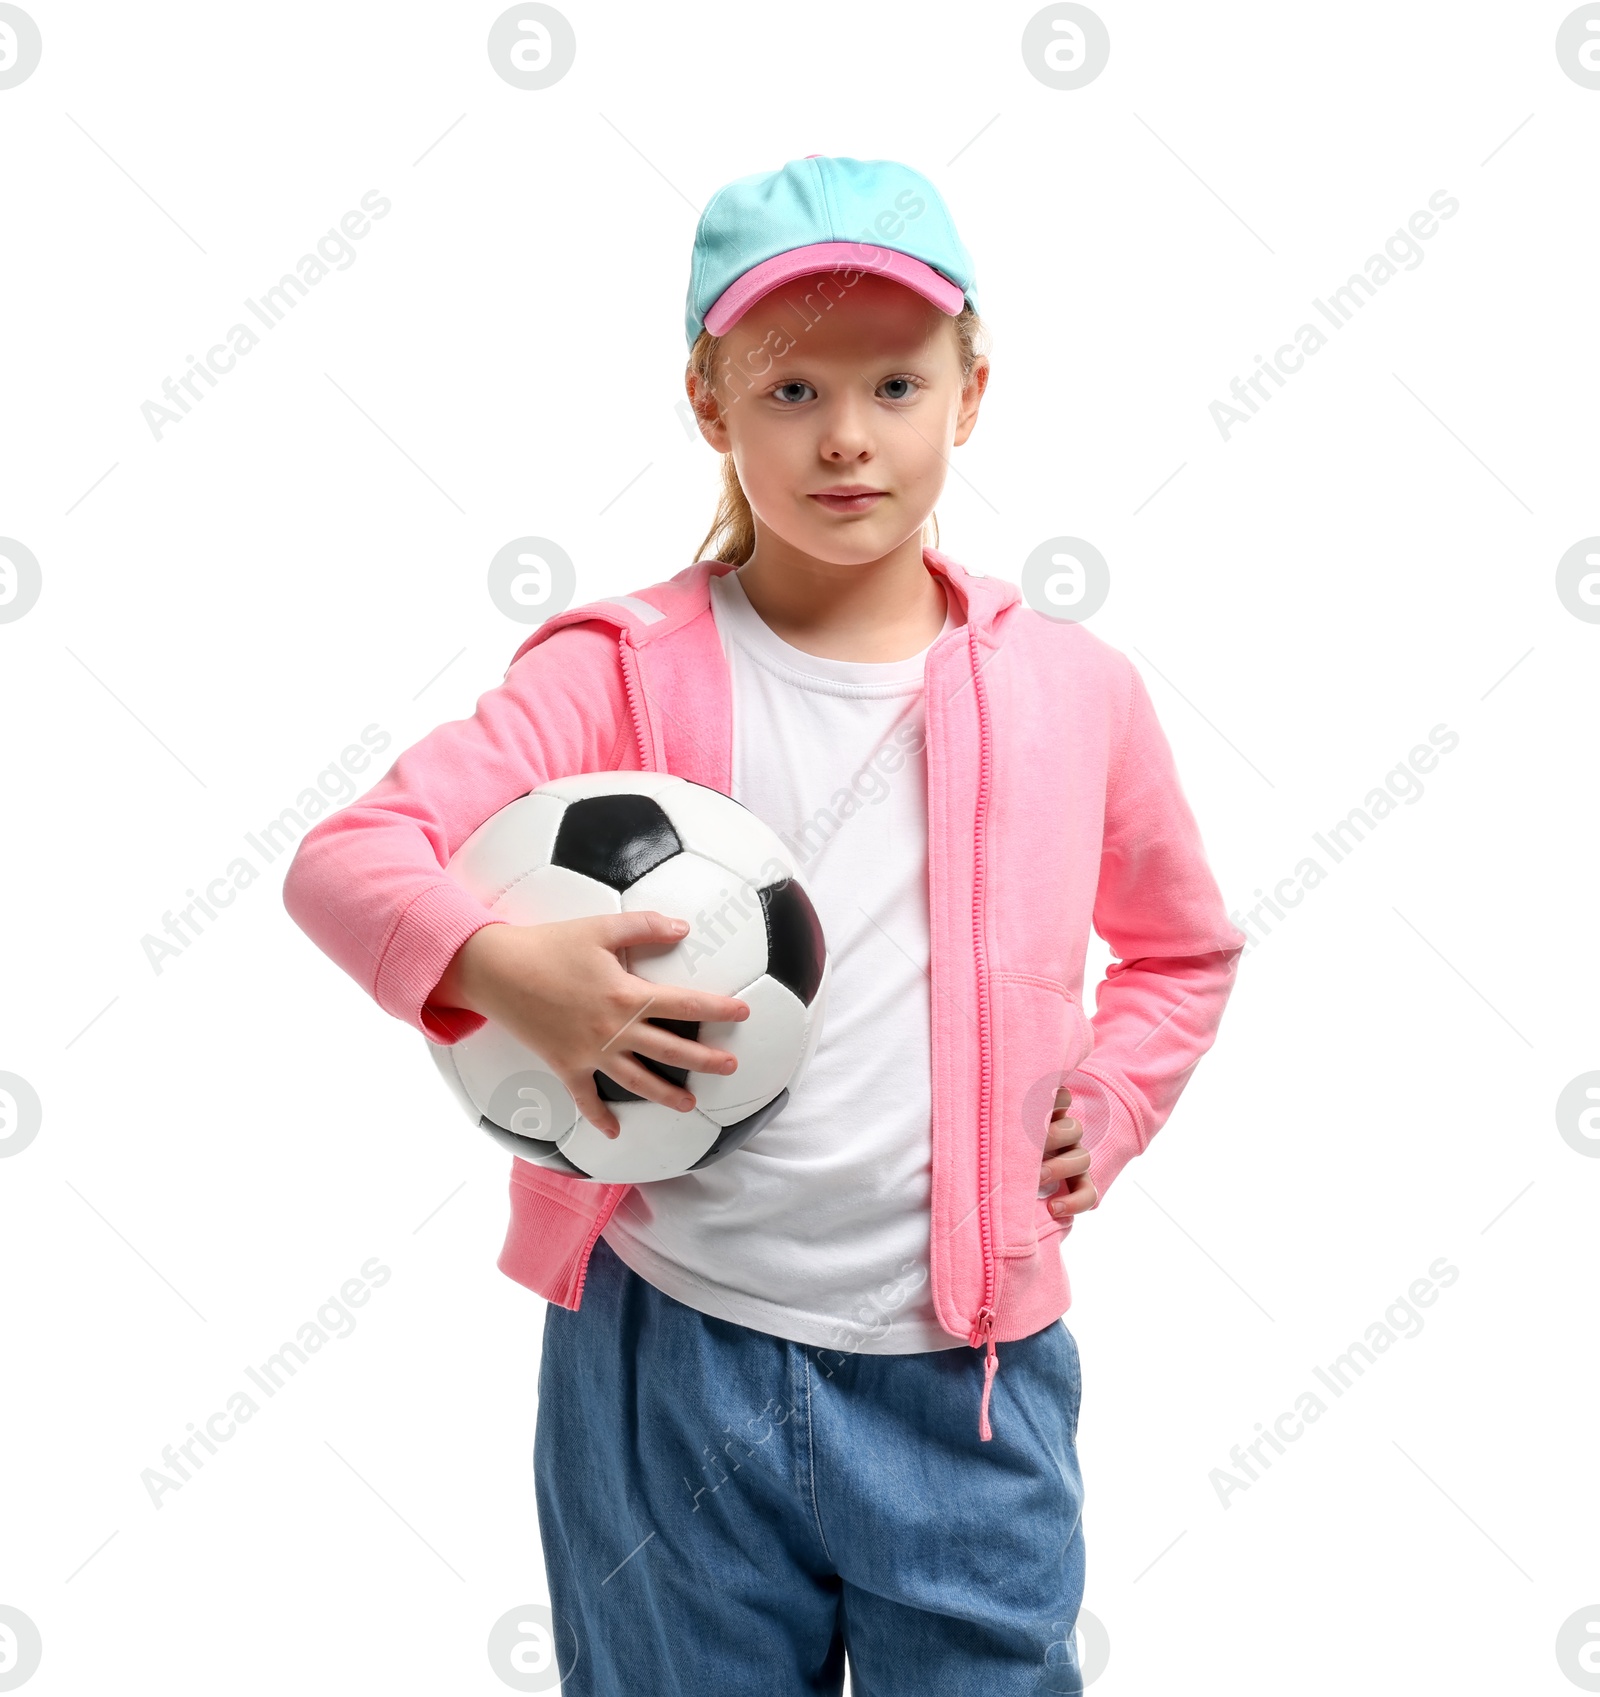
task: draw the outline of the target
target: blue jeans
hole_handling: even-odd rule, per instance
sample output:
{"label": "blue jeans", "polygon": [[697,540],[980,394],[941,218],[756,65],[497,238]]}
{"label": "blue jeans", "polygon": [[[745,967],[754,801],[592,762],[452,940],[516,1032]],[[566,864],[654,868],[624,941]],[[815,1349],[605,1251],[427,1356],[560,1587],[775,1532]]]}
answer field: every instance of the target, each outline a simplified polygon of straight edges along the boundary
{"label": "blue jeans", "polygon": [[1084,1585],[1083,1489],[1075,1448],[1081,1389],[1078,1348],[1063,1319],[999,1348],[988,1443],[977,1436],[984,1352],[966,1347],[906,1355],[840,1354],[707,1316],[667,1296],[627,1267],[601,1237],[594,1245],[580,1310],[547,1307],[534,1454],[536,1495],[564,1697],[791,1697],[841,1693],[847,1653],[854,1697],[996,1697],[1082,1693],[1074,1630]]}

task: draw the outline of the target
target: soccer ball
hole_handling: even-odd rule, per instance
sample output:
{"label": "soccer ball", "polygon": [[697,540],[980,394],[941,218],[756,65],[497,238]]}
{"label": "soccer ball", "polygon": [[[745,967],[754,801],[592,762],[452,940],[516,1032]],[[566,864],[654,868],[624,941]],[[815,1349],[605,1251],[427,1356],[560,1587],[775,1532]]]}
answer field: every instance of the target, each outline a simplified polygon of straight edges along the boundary
{"label": "soccer ball", "polygon": [[439,1070],[474,1123],[522,1160],[600,1183],[639,1183],[674,1177],[726,1158],[777,1116],[808,1067],[821,1030],[829,972],[823,932],[792,855],[775,832],[744,806],[720,792],[669,774],[607,771],[552,780],[499,810],[460,844],[446,866],[447,875],[511,924],[529,925],[597,915],[652,910],[687,921],[691,929],[673,946],[621,951],[622,965],[652,983],[736,996],[751,1007],[745,1021],[650,1021],[733,1054],[739,1064],[731,1075],[703,1074],[635,1054],[642,1066],[691,1090],[697,1105],[686,1113],[636,1095],[597,1069],[596,1087],[617,1118],[621,1134],[610,1140],[579,1113],[573,1098],[538,1055],[492,1021],[452,1045],[428,1044]]}

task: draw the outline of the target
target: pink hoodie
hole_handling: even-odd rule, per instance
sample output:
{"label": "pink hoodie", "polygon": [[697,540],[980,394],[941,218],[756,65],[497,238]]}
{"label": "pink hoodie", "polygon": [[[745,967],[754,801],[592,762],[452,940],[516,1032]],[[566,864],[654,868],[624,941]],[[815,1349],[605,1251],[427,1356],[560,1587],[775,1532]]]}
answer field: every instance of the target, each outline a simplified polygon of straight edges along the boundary
{"label": "pink hoodie", "polygon": [[[1072,1300],[1059,1246],[1073,1221],[1056,1221],[1036,1191],[1055,1084],[1067,1084],[1100,1196],[1163,1124],[1216,1032],[1247,937],[1229,921],[1150,699],[1133,664],[1081,624],[1056,621],[1026,607],[1015,584],[977,574],[930,548],[924,564],[944,577],[963,623],[932,646],[925,664],[932,1089],[930,1267],[935,1310],[945,1331],[987,1351],[979,1427],[985,1440],[997,1342],[1025,1337],[1062,1316]],[[287,875],[283,901],[299,927],[387,1011],[442,1044],[479,1029],[482,1017],[427,1001],[466,937],[496,919],[442,870],[457,845],[491,814],[549,779],[594,770],[663,770],[731,792],[731,683],[709,601],[708,578],[732,567],[703,560],[638,593],[597,600],[548,618],[518,647],[501,685],[481,695],[472,718],[444,723],[403,754],[367,793],[307,831]],[[502,1272],[560,1306],[579,1308],[591,1248],[629,1186],[592,1183],[513,1160]],[[1081,1009],[1083,971],[1090,923],[1118,957],[1099,986],[1093,1021]]]}

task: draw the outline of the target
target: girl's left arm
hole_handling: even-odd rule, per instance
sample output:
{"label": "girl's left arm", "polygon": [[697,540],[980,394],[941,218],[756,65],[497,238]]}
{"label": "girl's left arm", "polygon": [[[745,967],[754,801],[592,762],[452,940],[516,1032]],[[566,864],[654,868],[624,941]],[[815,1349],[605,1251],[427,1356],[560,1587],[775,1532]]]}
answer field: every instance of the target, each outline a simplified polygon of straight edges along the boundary
{"label": "girl's left arm", "polygon": [[1167,1119],[1201,1056],[1212,1045],[1247,936],[1230,922],[1222,896],[1207,863],[1197,823],[1180,786],[1172,754],[1140,675],[1128,661],[1130,679],[1121,754],[1108,782],[1101,862],[1092,923],[1117,956],[1097,988],[1093,1051],[1068,1078],[1072,1115],[1085,1127],[1081,1146],[1091,1154],[1090,1178],[1101,1198],[1124,1165],[1143,1150]]}

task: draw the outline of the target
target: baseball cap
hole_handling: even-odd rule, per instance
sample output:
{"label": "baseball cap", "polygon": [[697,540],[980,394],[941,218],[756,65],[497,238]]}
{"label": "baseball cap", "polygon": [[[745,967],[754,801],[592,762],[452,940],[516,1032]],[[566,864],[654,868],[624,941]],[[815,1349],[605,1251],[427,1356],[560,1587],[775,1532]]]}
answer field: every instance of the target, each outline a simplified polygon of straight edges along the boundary
{"label": "baseball cap", "polygon": [[966,301],[976,310],[974,266],[941,196],[926,176],[896,161],[815,155],[787,162],[779,169],[741,177],[719,188],[702,212],[695,232],[686,313],[686,335],[691,349],[702,327],[720,337],[760,298],[793,279],[820,273],[872,272],[899,281],[954,317]]}

